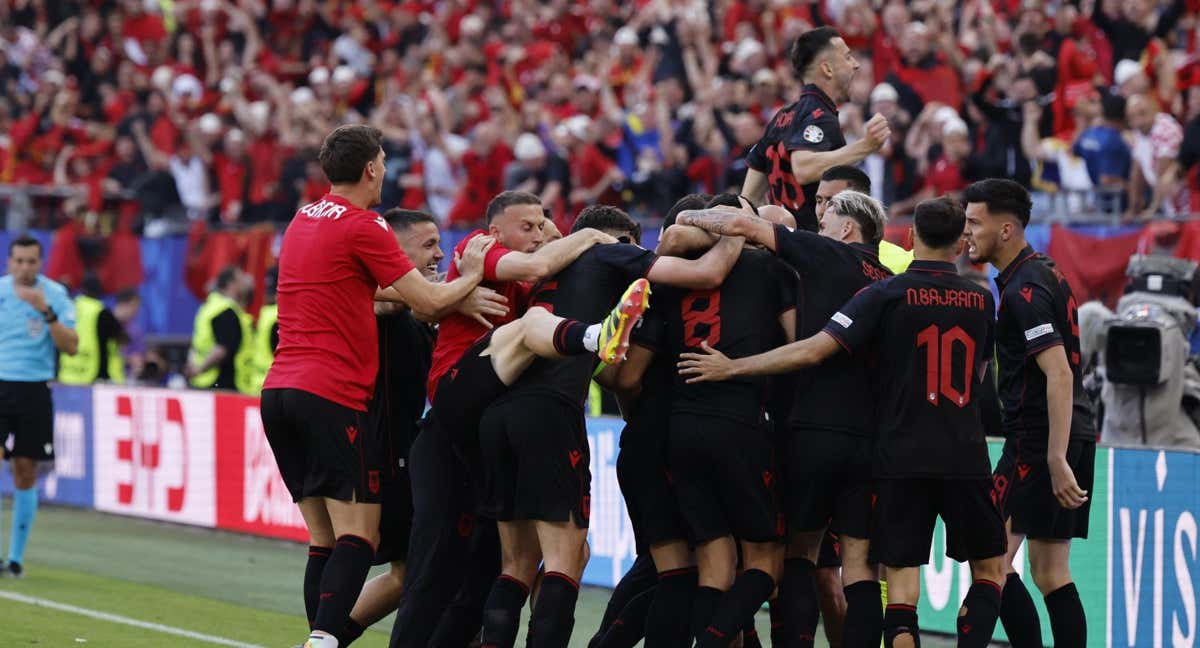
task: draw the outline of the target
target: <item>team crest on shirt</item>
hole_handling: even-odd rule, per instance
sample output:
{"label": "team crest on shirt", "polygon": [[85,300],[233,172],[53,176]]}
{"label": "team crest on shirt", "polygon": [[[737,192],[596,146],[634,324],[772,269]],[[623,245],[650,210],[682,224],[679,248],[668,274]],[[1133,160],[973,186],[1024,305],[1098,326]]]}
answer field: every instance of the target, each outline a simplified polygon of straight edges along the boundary
{"label": "team crest on shirt", "polygon": [[815,124],[807,126],[803,132],[803,139],[808,142],[813,143],[820,143],[824,138],[824,134],[821,128]]}

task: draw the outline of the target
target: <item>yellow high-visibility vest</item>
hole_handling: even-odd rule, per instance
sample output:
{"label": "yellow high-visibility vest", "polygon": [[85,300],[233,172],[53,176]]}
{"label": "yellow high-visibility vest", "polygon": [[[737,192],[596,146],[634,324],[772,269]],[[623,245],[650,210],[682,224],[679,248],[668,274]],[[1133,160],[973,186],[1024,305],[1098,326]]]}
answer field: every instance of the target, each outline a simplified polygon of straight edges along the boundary
{"label": "yellow high-visibility vest", "polygon": [[[78,336],[78,349],[75,355],[60,354],[58,379],[61,383],[75,385],[85,385],[94,383],[99,376],[100,370],[101,347],[98,329],[99,318],[105,307],[100,300],[84,295],[80,295],[75,299],[76,317],[76,332]],[[115,338],[106,342],[107,352],[107,369],[109,380],[114,383],[124,383],[124,362]]]}
{"label": "yellow high-visibility vest", "polygon": [[274,359],[274,350],[271,344],[272,332],[278,320],[278,307],[274,304],[264,304],[260,310],[256,326],[254,341],[253,365],[255,376],[254,380],[256,391],[260,391]]}
{"label": "yellow high-visibility vest", "polygon": [[[241,327],[241,342],[239,348],[229,351],[234,354],[234,366],[235,388],[240,392],[247,394],[255,394],[253,363],[253,337],[252,320],[236,301],[217,292],[212,292],[196,313],[190,356],[192,364],[199,365],[208,356],[216,342],[212,324],[214,319],[227,310],[232,309],[237,314]],[[213,367],[191,379],[190,384],[197,388],[208,388],[214,385],[219,375],[219,367]]]}

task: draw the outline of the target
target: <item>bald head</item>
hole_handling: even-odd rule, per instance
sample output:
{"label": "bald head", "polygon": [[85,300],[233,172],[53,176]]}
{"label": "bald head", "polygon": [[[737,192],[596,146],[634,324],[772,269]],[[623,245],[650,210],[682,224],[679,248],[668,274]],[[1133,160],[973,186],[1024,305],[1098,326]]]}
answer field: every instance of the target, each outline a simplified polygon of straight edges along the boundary
{"label": "bald head", "polygon": [[758,213],[760,217],[776,225],[783,225],[791,229],[796,229],[797,223],[792,213],[782,206],[776,205],[765,205],[758,208]]}
{"label": "bald head", "polygon": [[1155,117],[1158,111],[1154,101],[1148,96],[1144,94],[1136,94],[1128,98],[1126,105],[1126,117],[1129,124],[1135,130],[1144,134],[1148,134],[1152,128]]}

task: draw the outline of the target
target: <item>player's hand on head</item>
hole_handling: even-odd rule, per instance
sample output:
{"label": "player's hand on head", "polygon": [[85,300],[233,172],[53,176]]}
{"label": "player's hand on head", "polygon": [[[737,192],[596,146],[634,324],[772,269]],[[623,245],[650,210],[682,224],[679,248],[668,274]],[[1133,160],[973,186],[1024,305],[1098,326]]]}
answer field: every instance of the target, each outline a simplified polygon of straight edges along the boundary
{"label": "player's hand on head", "polygon": [[483,235],[471,239],[465,247],[462,254],[455,257],[455,263],[462,275],[471,275],[482,274],[484,261],[486,254],[495,243],[495,237]]}
{"label": "player's hand on head", "polygon": [[460,305],[459,312],[473,318],[487,328],[492,330],[493,324],[486,318],[491,317],[504,317],[509,311],[507,298],[500,293],[484,286],[477,286]]}
{"label": "player's hand on head", "polygon": [[619,242],[617,238],[609,234],[599,230],[589,228],[589,229],[597,244],[610,244]]}
{"label": "player's hand on head", "polygon": [[702,341],[701,346],[703,353],[681,353],[678,367],[680,375],[685,376],[687,383],[723,381],[733,377],[733,361],[722,353],[710,347],[706,341]]}
{"label": "player's hand on head", "polygon": [[1070,466],[1064,457],[1049,459],[1048,466],[1052,483],[1052,491],[1062,507],[1069,509],[1077,509],[1088,501],[1088,492],[1080,488]]}

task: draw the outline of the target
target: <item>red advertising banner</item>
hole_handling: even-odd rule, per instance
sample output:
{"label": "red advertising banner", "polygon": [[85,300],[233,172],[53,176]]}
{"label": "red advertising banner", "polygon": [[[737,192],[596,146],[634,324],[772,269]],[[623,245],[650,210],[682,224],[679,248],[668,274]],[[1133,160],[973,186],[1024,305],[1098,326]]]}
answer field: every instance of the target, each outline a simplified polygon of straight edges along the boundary
{"label": "red advertising banner", "polygon": [[280,474],[263,430],[258,399],[234,394],[219,394],[215,396],[217,469],[217,507],[216,524],[218,528],[264,536],[305,542],[309,538],[298,508],[292,501]]}

